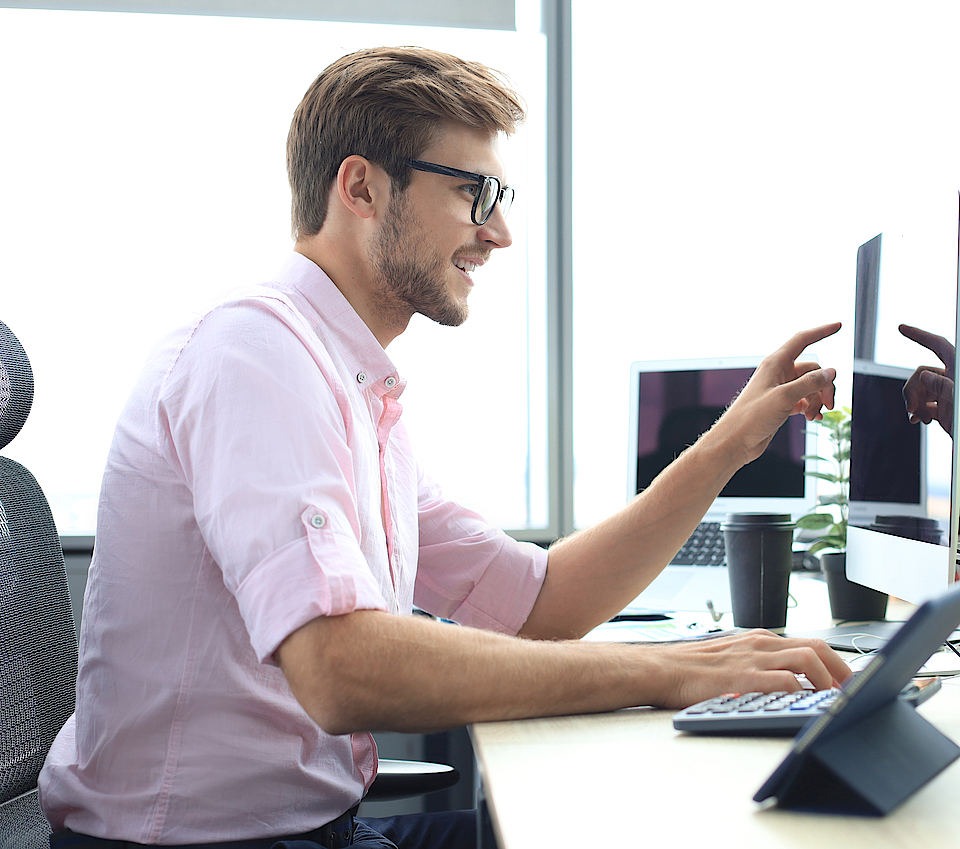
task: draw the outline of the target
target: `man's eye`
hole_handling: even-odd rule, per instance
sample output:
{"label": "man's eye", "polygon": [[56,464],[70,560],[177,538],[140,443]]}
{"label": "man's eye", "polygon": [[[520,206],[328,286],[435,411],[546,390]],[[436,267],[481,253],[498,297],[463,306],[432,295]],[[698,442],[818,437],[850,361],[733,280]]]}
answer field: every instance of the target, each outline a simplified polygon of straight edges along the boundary
{"label": "man's eye", "polygon": [[461,185],[461,189],[467,193],[471,198],[475,198],[479,190],[479,186],[475,183]]}

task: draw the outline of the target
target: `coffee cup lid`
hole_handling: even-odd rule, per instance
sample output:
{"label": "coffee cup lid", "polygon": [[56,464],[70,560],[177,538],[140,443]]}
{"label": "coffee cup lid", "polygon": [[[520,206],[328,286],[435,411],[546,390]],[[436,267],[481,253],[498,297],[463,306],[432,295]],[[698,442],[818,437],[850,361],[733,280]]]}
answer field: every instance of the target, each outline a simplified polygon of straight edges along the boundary
{"label": "coffee cup lid", "polygon": [[764,527],[774,527],[779,528],[794,525],[790,514],[762,512],[742,512],[740,513],[728,513],[725,520],[721,525],[722,529],[729,528],[746,529]]}

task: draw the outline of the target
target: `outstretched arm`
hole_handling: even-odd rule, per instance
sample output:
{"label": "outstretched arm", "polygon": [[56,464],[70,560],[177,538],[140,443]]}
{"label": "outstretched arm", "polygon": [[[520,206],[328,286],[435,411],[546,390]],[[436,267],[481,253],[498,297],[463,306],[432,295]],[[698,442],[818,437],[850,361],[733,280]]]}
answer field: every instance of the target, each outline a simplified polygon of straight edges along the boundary
{"label": "outstretched arm", "polygon": [[550,639],[577,638],[622,610],[656,577],[691,533],[721,490],[739,468],[760,456],[776,432],[791,414],[801,414],[811,421],[822,418],[822,408],[833,408],[835,370],[798,360],[806,347],[835,333],[841,325],[835,323],[798,333],[776,352],[766,357],[744,389],[714,426],[672,464],[645,490],[614,516],[557,543],[550,550],[547,575],[534,609],[520,633],[525,636]]}

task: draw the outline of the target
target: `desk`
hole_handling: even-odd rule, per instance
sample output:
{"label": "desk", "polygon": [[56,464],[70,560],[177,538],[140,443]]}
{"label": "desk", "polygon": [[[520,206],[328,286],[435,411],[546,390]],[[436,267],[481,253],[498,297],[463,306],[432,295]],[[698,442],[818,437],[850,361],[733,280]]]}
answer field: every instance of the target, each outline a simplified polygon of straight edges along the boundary
{"label": "desk", "polygon": [[[651,847],[665,840],[672,847],[706,846],[714,849],[808,849],[812,846],[870,849],[960,846],[960,761],[954,763],[890,815],[880,819],[796,814],[753,802],[751,797],[791,749],[790,739],[698,737],[677,733],[672,726],[672,711],[636,708],[606,714],[477,724],[471,730],[485,792],[502,849],[552,849],[596,845]],[[918,710],[952,740],[960,741],[960,679],[948,679],[936,695]],[[807,609],[801,627],[815,627]],[[820,628],[831,624],[821,617]]]}

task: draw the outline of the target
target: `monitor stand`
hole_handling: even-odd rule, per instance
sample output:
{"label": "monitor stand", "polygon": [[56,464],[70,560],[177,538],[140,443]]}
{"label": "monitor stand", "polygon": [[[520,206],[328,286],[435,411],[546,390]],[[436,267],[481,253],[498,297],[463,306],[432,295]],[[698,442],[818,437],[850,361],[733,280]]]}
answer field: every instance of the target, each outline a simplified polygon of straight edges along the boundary
{"label": "monitor stand", "polygon": [[[883,621],[848,622],[831,628],[801,632],[789,632],[784,636],[823,639],[834,649],[845,651],[868,652],[881,648],[903,624],[901,621]],[[950,635],[949,641],[955,644],[960,643],[960,628]]]}

